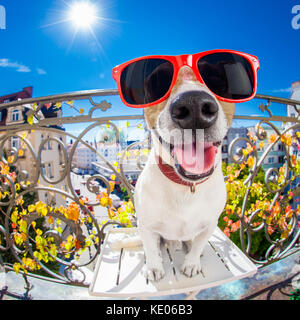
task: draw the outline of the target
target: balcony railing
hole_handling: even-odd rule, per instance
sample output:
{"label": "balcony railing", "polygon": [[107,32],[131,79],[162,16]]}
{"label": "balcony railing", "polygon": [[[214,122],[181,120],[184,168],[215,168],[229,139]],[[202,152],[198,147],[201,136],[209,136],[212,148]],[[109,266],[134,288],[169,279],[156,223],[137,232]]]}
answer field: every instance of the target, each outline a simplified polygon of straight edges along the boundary
{"label": "balcony railing", "polygon": [[[138,127],[143,131],[144,119],[143,115],[99,117],[98,109],[102,112],[114,107],[108,101],[118,95],[117,90],[93,90],[15,101],[0,105],[0,110],[25,106],[26,113],[23,124],[10,124],[0,128],[0,264],[7,270],[14,270],[20,273],[40,278],[47,275],[51,281],[86,286],[86,270],[92,272],[95,260],[100,252],[106,228],[113,225],[133,226],[135,222],[133,203],[134,185],[133,171],[138,175],[145,163],[150,140],[136,142],[122,149],[117,161],[108,160],[101,152],[105,145],[126,142],[116,121],[138,121]],[[299,101],[257,94],[255,101],[262,112],[259,116],[235,115],[235,120],[253,121],[253,125],[247,136],[234,138],[229,147],[229,162],[223,165],[229,197],[227,205],[220,219],[220,228],[238,244],[246,255],[261,267],[288,256],[299,249],[299,236],[298,203],[300,195],[300,164],[298,158],[300,118]],[[75,175],[79,147],[84,147],[96,155],[96,164],[101,163],[103,171],[95,172],[86,177]],[[263,170],[266,160],[275,147],[281,143],[282,164]],[[294,107],[296,118],[273,114],[273,109],[284,111],[287,104]],[[77,135],[62,128],[70,125],[83,124]],[[115,189],[124,202],[114,204],[111,195]],[[110,136],[100,135],[95,139],[90,138],[96,130],[105,132],[108,127]],[[61,115],[61,108],[71,108],[77,116]],[[41,110],[45,108],[53,110],[54,117],[45,117]],[[85,102],[84,109],[77,105]],[[290,124],[283,129],[282,123]],[[96,102],[99,97],[106,100]],[[135,168],[128,170],[129,164]]]}

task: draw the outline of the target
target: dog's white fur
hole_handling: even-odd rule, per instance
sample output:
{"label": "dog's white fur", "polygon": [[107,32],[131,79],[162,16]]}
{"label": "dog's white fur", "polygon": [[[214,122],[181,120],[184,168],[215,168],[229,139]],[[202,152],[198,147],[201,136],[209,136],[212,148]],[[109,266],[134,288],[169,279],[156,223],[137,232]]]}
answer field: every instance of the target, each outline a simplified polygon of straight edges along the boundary
{"label": "dog's white fur", "polygon": [[[157,165],[150,164],[150,160],[141,174],[135,189],[135,207],[137,212],[139,233],[143,243],[146,257],[147,271],[147,277],[151,280],[158,280],[162,278],[164,273],[160,251],[160,237],[169,240],[192,241],[192,245],[190,250],[187,254],[182,266],[182,271],[188,276],[193,276],[201,271],[200,256],[204,247],[217,225],[218,218],[224,207],[226,199],[226,192],[224,180],[222,173],[220,161],[210,179],[204,183],[196,187],[196,192],[192,193],[188,187],[170,182],[160,171]],[[154,156],[154,150],[151,151],[150,158]]]}
{"label": "dog's white fur", "polygon": [[[160,145],[156,135],[152,134],[153,146],[148,161],[137,182],[135,189],[135,206],[139,233],[143,244],[146,257],[146,277],[150,280],[159,281],[164,275],[160,245],[161,238],[172,241],[178,241],[186,242],[189,248],[182,265],[181,271],[188,277],[192,277],[201,271],[200,257],[207,242],[217,226],[218,219],[226,203],[226,189],[222,172],[222,166],[221,145],[218,149],[218,153],[215,160],[215,170],[207,181],[194,187],[196,192],[192,193],[189,187],[175,183],[164,176],[155,162],[155,154]],[[222,105],[194,76],[192,70],[185,66],[180,70],[177,82],[173,89],[169,98],[155,115],[155,124],[158,134],[164,135],[162,128],[175,129],[169,114],[169,102],[180,93],[192,90],[207,91],[216,101],[219,106],[218,118],[214,127],[205,133],[205,141],[216,141],[215,139],[223,140],[231,121],[222,110]],[[170,166],[174,165],[164,150],[163,160],[169,161]]]}

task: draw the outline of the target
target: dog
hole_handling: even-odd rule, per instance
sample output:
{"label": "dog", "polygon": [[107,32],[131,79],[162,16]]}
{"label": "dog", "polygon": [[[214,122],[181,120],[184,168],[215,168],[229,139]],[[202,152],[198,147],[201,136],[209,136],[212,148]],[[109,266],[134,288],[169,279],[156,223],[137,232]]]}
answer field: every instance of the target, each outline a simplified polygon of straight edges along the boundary
{"label": "dog", "polygon": [[157,281],[163,278],[165,273],[160,248],[161,239],[175,244],[179,242],[185,244],[188,249],[180,271],[188,277],[193,277],[201,272],[201,255],[206,244],[217,226],[218,219],[226,204],[226,188],[222,171],[222,142],[232,122],[236,103],[219,100],[196,76],[191,66],[184,64],[179,68],[177,77],[167,98],[160,102],[144,109],[144,114],[147,126],[151,133],[152,147],[148,160],[136,183],[134,197],[138,231],[143,245],[146,258],[146,270],[145,275],[148,280]]}

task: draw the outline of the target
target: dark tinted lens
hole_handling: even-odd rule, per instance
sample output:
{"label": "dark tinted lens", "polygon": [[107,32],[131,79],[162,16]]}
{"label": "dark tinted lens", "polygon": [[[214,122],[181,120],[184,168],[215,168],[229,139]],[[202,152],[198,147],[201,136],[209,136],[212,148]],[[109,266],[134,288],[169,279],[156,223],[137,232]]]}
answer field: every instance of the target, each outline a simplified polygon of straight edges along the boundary
{"label": "dark tinted lens", "polygon": [[197,63],[199,72],[203,80],[207,86],[212,92],[221,97],[235,100],[248,98],[253,94],[254,88],[254,75],[250,63],[240,55],[228,53],[215,53],[202,57]]}
{"label": "dark tinted lens", "polygon": [[172,63],[166,60],[160,59],[145,59],[132,63],[124,69],[121,75],[121,85],[122,93],[126,102],[133,105],[140,105],[150,103],[158,100],[164,96],[170,88],[172,81],[174,70]]}

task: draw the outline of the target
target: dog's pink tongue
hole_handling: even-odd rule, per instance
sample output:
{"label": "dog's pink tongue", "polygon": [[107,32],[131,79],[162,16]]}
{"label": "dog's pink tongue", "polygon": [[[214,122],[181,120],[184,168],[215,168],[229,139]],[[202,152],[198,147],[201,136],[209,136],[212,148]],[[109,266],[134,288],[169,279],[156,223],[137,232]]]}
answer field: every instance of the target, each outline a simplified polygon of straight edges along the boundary
{"label": "dog's pink tongue", "polygon": [[196,143],[198,144],[192,143],[194,144],[186,144],[183,146],[174,146],[174,152],[176,156],[177,161],[182,167],[186,171],[194,175],[199,175],[207,172],[211,170],[214,164],[215,158],[217,152],[217,148],[211,143]]}

